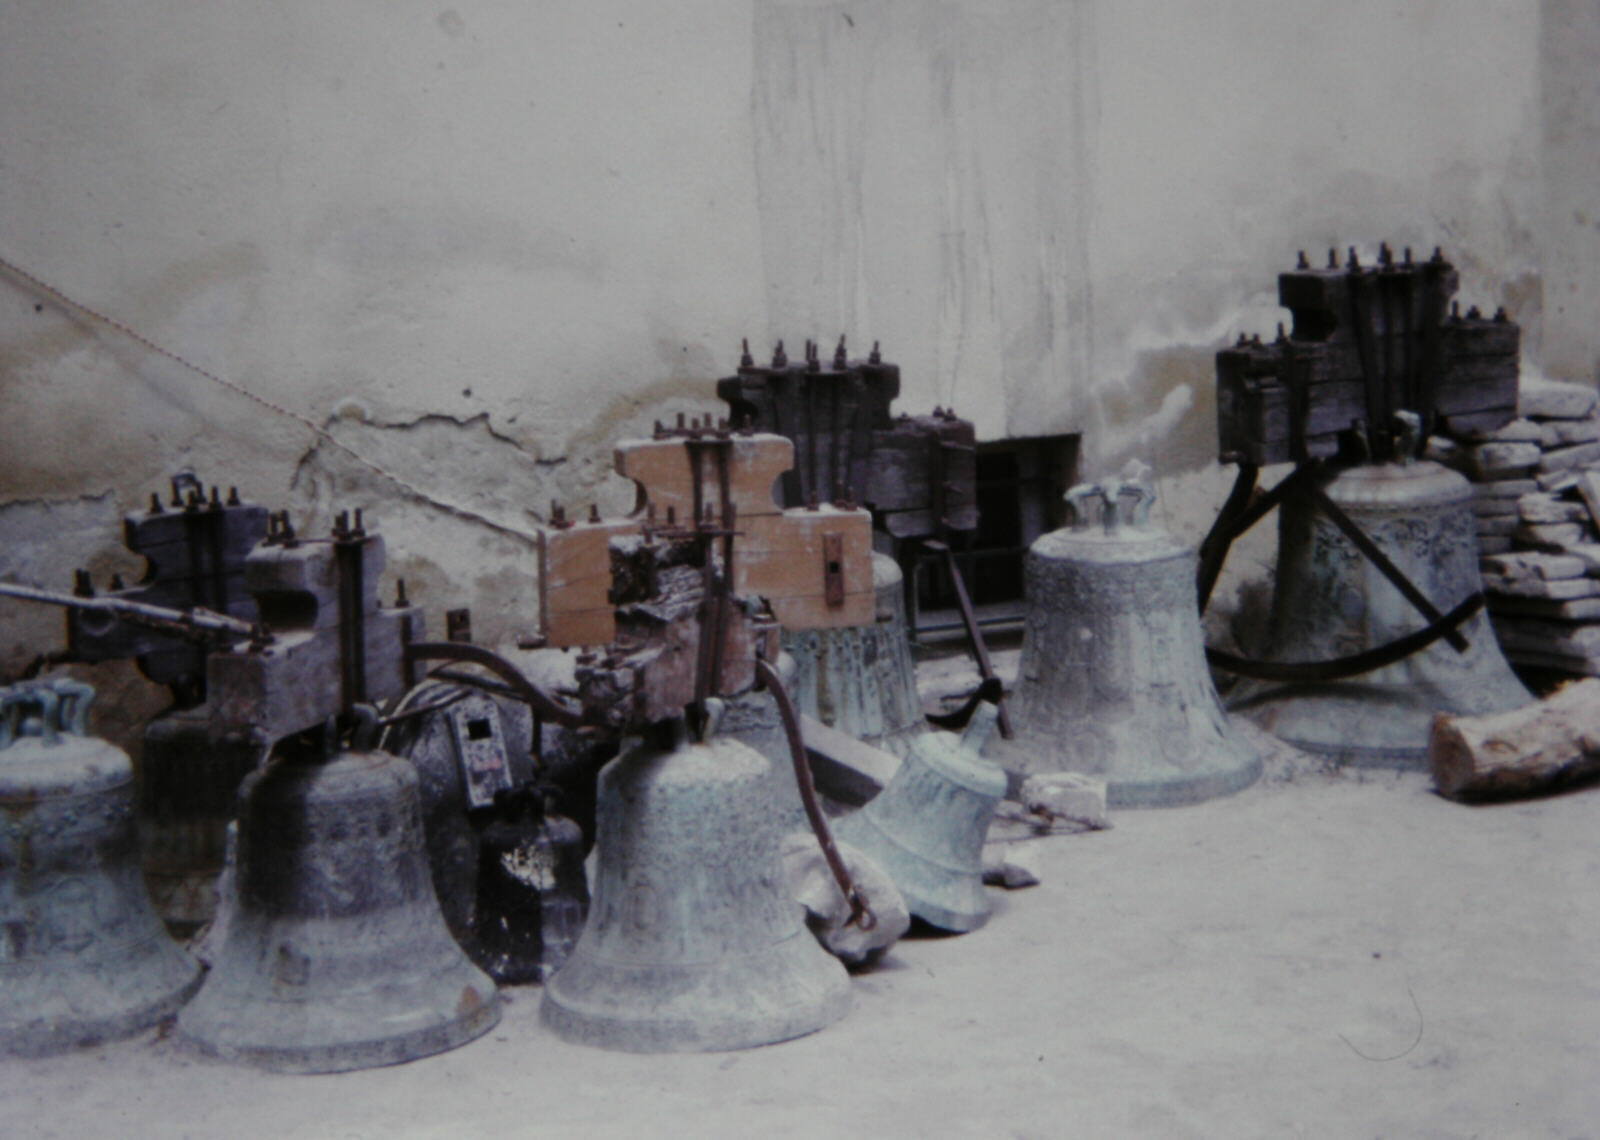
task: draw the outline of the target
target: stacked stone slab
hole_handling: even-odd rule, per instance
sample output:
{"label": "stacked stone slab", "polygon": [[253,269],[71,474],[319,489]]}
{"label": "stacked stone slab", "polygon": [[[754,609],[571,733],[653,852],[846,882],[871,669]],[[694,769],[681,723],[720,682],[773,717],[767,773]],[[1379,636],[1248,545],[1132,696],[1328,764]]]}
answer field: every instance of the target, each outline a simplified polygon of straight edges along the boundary
{"label": "stacked stone slab", "polygon": [[1494,626],[1507,658],[1515,664],[1600,676],[1600,421],[1595,390],[1583,385],[1555,382],[1525,382],[1519,394],[1519,418],[1491,433],[1464,439],[1452,458],[1475,484],[1475,509],[1484,582]]}

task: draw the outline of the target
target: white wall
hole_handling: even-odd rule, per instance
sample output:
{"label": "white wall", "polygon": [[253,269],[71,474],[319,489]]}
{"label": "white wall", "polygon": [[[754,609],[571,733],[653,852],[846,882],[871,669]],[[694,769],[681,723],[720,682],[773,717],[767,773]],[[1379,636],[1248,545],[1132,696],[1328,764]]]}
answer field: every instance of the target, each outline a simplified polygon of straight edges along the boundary
{"label": "white wall", "polygon": [[[1468,300],[1508,306],[1540,346],[1550,206],[1540,143],[1600,105],[1581,57],[1560,64],[1572,109],[1550,108],[1540,70],[1565,42],[1541,29],[1542,7],[1587,27],[1596,6],[1533,0],[1207,0],[918,0],[552,3],[265,0],[11,0],[0,9],[0,255],[330,433],[416,488],[403,493],[290,419],[219,388],[0,273],[0,531],[47,528],[65,503],[136,505],[183,463],[321,529],[335,506],[365,506],[389,539],[392,560],[433,610],[471,603],[479,630],[501,634],[533,623],[531,551],[519,536],[552,496],[618,511],[630,500],[608,469],[611,442],[677,410],[714,410],[711,382],[735,365],[738,340],[877,339],[905,371],[905,410],[952,404],[989,436],[1082,430],[1091,470],[1140,454],[1168,477],[1169,522],[1193,534],[1210,521],[1224,481],[1215,469],[1211,354],[1239,330],[1272,333],[1276,276],[1302,247],[1442,244],[1461,266]],[[61,585],[72,567],[39,548],[0,552],[0,573]],[[1593,371],[1597,334],[1563,323],[1563,368]],[[0,656],[55,632],[0,610]],[[1590,313],[1600,284],[1568,266]],[[1557,197],[1581,193],[1575,167]]]}

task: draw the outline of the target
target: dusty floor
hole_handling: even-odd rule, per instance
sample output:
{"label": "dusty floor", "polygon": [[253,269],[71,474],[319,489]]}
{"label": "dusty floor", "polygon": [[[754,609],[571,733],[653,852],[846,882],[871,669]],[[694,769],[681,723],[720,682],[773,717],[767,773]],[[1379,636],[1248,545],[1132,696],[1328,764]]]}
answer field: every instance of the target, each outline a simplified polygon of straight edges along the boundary
{"label": "dusty floor", "polygon": [[1322,775],[1277,764],[1264,782],[1233,798],[1185,809],[1118,813],[1113,831],[1035,840],[1042,885],[1010,894],[990,889],[997,910],[988,927],[966,936],[904,940],[878,969],[855,979],[855,1012],[828,1030],[794,1042],[731,1054],[630,1056],[567,1046],[537,1024],[538,989],[512,991],[499,1029],[460,1050],[401,1066],[330,1077],[283,1077],[192,1059],[155,1033],[72,1056],[0,1064],[4,1137],[403,1137],[533,1135],[544,1137],[738,1136],[1185,1137],[1600,1137],[1600,789],[1507,806],[1464,808],[1433,796],[1424,775]]}

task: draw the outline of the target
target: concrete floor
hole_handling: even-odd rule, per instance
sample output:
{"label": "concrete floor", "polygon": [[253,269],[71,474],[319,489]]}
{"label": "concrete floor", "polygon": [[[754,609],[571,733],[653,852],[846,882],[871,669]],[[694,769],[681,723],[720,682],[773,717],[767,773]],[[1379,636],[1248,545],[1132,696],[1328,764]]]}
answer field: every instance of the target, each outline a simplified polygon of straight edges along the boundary
{"label": "concrete floor", "polygon": [[730,1054],[633,1056],[567,1046],[537,1024],[538,989],[512,990],[499,1028],[463,1049],[398,1067],[325,1077],[281,1077],[190,1058],[157,1032],[67,1057],[0,1064],[4,1137],[540,1137],[928,1136],[981,1137],[1600,1137],[1600,794],[1594,790],[1496,807],[1465,808],[1432,795],[1425,775],[1325,775],[1278,761],[1261,784],[1235,797],[1190,808],[1117,814],[1113,831],[1028,841],[1043,884],[1010,894],[991,888],[996,913],[987,927],[967,936],[903,940],[877,969],[855,978],[855,1012],[828,1030],[790,1043]]}

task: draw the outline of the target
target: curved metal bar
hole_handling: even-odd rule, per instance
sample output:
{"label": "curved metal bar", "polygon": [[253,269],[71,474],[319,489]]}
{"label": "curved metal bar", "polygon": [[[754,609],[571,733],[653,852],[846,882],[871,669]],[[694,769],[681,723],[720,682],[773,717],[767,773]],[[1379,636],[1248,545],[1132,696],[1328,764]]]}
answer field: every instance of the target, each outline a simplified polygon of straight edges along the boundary
{"label": "curved metal bar", "polygon": [[1436,621],[1422,629],[1381,646],[1348,656],[1321,662],[1269,662],[1246,658],[1208,647],[1204,651],[1209,663],[1223,670],[1252,679],[1290,683],[1315,683],[1339,680],[1395,663],[1443,638],[1455,635],[1460,626],[1483,607],[1486,597],[1480,592],[1474,594]]}
{"label": "curved metal bar", "polygon": [[1225,559],[1233,541],[1239,533],[1232,529],[1235,520],[1244,514],[1256,490],[1260,469],[1254,464],[1240,459],[1234,486],[1212,526],[1199,548],[1198,599],[1201,612],[1205,611]]}
{"label": "curved metal bar", "polygon": [[538,688],[524,674],[508,661],[486,648],[462,642],[414,642],[405,647],[404,654],[408,662],[424,660],[448,660],[480,665],[506,682],[518,698],[526,702],[542,715],[568,729],[582,726],[582,714],[572,710]]}
{"label": "curved metal bar", "polygon": [[777,703],[790,748],[801,798],[806,814],[834,878],[851,910],[851,916],[846,925],[855,922],[863,931],[871,931],[877,924],[865,895],[853,881],[840,855],[817,799],[814,782],[802,739],[798,717],[780,676],[768,662],[757,657],[754,666],[765,688],[771,691]]}

